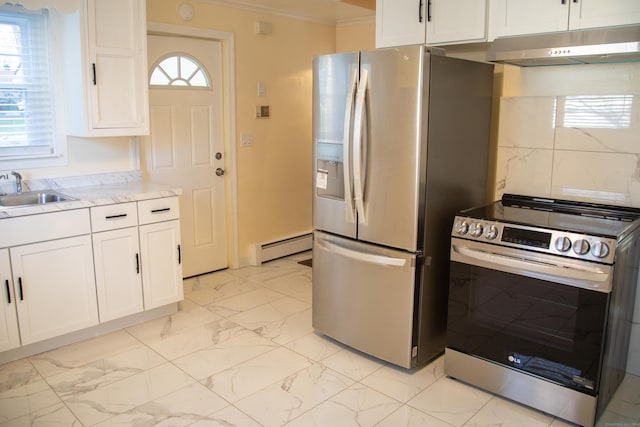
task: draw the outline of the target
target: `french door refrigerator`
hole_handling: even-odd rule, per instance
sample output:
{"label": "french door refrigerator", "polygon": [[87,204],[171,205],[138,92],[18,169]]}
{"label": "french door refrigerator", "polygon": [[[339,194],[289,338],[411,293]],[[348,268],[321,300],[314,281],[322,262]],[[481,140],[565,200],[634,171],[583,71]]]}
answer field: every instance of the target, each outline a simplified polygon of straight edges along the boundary
{"label": "french door refrigerator", "polygon": [[356,349],[405,368],[420,366],[444,352],[449,262],[449,236],[454,215],[460,210],[486,203],[493,65],[453,58],[433,53],[422,46],[407,47],[318,56],[314,58],[313,95],[313,226],[312,323],[316,330]]}

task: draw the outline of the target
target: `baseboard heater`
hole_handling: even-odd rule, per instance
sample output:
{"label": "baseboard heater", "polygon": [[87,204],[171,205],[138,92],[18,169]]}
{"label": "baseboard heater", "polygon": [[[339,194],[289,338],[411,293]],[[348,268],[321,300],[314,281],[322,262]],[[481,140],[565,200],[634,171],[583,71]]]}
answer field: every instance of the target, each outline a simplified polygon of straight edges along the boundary
{"label": "baseboard heater", "polygon": [[272,242],[264,243],[256,246],[256,252],[255,257],[256,265],[260,265],[262,263],[312,249],[312,233],[308,233],[296,236],[295,236]]}

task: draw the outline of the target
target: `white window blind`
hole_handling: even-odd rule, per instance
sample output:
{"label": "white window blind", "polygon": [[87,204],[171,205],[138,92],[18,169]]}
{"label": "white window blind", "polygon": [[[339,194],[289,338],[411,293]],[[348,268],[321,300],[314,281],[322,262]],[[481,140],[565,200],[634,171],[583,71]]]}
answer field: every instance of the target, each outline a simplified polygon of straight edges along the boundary
{"label": "white window blind", "polygon": [[566,96],[564,102],[564,114],[562,123],[563,127],[587,128],[592,129],[596,128],[611,129],[623,129],[631,127],[631,122],[633,107],[633,95],[599,95],[597,96]]}
{"label": "white window blind", "polygon": [[49,63],[50,51],[48,44],[48,11],[44,9],[33,11],[18,6],[0,5],[0,157],[4,159],[47,156],[55,154],[55,124],[53,110],[51,75]]}

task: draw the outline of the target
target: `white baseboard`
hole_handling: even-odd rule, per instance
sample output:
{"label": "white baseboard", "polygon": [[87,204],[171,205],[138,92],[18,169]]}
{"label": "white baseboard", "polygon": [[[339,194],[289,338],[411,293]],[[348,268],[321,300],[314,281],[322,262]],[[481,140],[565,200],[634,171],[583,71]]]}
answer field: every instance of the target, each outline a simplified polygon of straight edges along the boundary
{"label": "white baseboard", "polygon": [[256,266],[268,261],[294,254],[310,250],[312,249],[312,232],[290,237],[276,241],[259,244],[255,244],[251,264]]}

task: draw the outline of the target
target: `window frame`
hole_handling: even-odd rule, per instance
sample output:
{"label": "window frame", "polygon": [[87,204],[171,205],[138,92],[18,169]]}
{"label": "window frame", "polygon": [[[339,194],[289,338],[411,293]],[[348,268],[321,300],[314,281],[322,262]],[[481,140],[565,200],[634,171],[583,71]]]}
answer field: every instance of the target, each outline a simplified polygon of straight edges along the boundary
{"label": "window frame", "polygon": [[[148,80],[149,87],[155,89],[182,89],[205,90],[212,90],[211,78],[206,68],[193,56],[183,52],[176,51],[165,55],[158,59],[154,65],[150,69]],[[182,72],[181,59],[186,59],[196,66],[195,71],[189,74],[189,79],[186,79]],[[177,67],[177,75],[170,74],[163,64],[170,59],[176,59]],[[156,70],[162,73],[167,79],[167,83],[154,83],[153,80]],[[191,81],[199,72],[205,80],[206,85],[192,85]],[[186,84],[173,84],[177,81],[184,81]]]}
{"label": "window frame", "polygon": [[[62,38],[63,22],[60,12],[54,9],[49,9],[45,30],[49,45],[49,66],[50,94],[52,114],[51,118],[52,126],[52,153],[36,154],[28,153],[27,149],[23,154],[7,156],[0,153],[0,170],[7,169],[25,169],[68,165],[68,144],[65,129],[63,90],[63,82],[61,70],[63,62],[63,42]],[[0,4],[0,11],[11,12],[20,7],[8,4]],[[19,9],[29,13],[28,9]]]}

